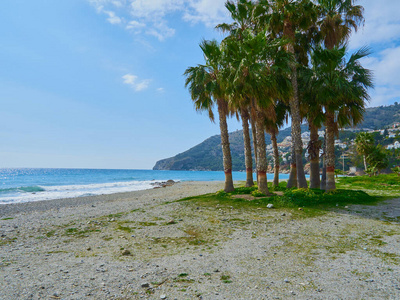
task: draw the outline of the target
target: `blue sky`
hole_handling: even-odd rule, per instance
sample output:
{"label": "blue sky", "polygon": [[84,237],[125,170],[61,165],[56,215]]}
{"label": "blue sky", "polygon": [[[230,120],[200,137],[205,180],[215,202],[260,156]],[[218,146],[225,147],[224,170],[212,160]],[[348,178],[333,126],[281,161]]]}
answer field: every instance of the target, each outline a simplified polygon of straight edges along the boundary
{"label": "blue sky", "polygon": [[[228,20],[223,0],[4,0],[0,4],[0,167],[43,167],[120,168],[151,169],[156,161],[182,152],[219,132],[218,124],[211,123],[205,114],[196,114],[184,84],[183,72],[187,68],[203,61],[198,45],[202,38],[210,39],[222,37],[212,28],[218,23]],[[388,105],[400,100],[400,19],[398,15],[400,0],[366,0],[358,2],[365,7],[366,24],[351,40],[350,46],[353,50],[364,45],[370,46],[374,52],[363,64],[374,71],[376,88],[371,92],[372,100],[369,106]],[[240,124],[231,119],[229,126],[231,131],[240,129]]]}

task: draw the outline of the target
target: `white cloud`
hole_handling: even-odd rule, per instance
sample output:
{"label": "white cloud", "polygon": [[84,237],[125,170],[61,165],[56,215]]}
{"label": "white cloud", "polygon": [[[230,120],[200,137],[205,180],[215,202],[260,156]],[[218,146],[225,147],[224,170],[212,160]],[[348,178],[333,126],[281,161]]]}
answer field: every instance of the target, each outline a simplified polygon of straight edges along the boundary
{"label": "white cloud", "polygon": [[126,29],[139,29],[144,27],[147,26],[143,23],[138,22],[138,21],[133,20],[131,21],[127,24]]}
{"label": "white cloud", "polygon": [[148,79],[144,80],[138,80],[138,76],[131,74],[130,75],[129,73],[123,76],[122,75],[123,83],[128,85],[132,87],[137,92],[147,89],[151,81],[151,80]]}
{"label": "white cloud", "polygon": [[377,56],[367,58],[363,60],[363,66],[370,69],[374,71],[375,83],[378,85],[387,85],[400,86],[400,78],[399,74],[400,66],[400,45],[399,47],[391,48],[386,49],[375,55]]}
{"label": "white cloud", "polygon": [[171,28],[170,28],[164,23],[158,23],[160,24],[156,24],[151,28],[150,28],[145,32],[148,34],[154,36],[159,40],[162,41],[166,39],[167,38],[171,37],[175,34],[175,30]]}
{"label": "white cloud", "polygon": [[400,6],[400,1],[396,0],[363,0],[356,3],[362,5],[365,9],[364,15],[365,19],[365,27],[360,28],[358,32],[353,34],[350,43],[351,48],[360,48],[361,46],[381,43],[390,44],[400,40],[400,20],[399,16]]}
{"label": "white cloud", "polygon": [[157,92],[160,93],[164,93],[165,91],[165,89],[163,88],[157,88]]}
{"label": "white cloud", "polygon": [[169,13],[183,9],[185,1],[183,0],[131,0],[130,7],[130,12],[132,16],[140,18],[151,19],[163,17]]}
{"label": "white cloud", "polygon": [[186,11],[184,15],[184,20],[196,23],[198,22],[202,22],[208,26],[213,27],[218,24],[227,21],[228,13],[225,7],[225,1],[213,0],[190,0],[189,8]]}
{"label": "white cloud", "polygon": [[113,11],[105,11],[103,12],[109,16],[109,18],[107,18],[107,22],[108,21],[112,24],[120,24],[122,22],[121,18],[120,18],[117,16],[116,15]]}
{"label": "white cloud", "polygon": [[169,25],[168,20],[171,18],[176,18],[177,15],[185,21],[192,23],[203,23],[207,26],[212,27],[221,22],[227,21],[227,12],[224,6],[227,0],[86,0],[94,6],[99,13],[103,13],[108,16],[107,20],[112,24],[122,24],[127,30],[131,30],[135,34],[140,34],[144,33],[148,35],[153,36],[162,41],[175,35],[176,30]]}
{"label": "white cloud", "polygon": [[115,6],[118,7],[118,8],[123,6],[124,4],[122,3],[126,1],[121,1],[115,0],[110,2]]}
{"label": "white cloud", "polygon": [[400,46],[396,47],[388,48],[376,54],[372,57],[365,58],[362,62],[363,66],[373,71],[374,75],[374,82],[376,86],[375,90],[371,92],[371,106],[381,105],[393,103],[395,100],[399,100],[400,96],[400,76],[397,74],[400,67]]}

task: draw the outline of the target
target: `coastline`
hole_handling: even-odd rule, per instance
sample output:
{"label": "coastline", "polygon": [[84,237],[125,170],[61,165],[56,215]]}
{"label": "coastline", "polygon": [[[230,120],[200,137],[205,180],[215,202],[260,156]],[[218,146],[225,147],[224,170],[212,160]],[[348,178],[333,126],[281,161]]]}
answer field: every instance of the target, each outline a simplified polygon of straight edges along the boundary
{"label": "coastline", "polygon": [[[162,196],[164,187],[155,186],[154,188],[129,192],[125,192],[109,194],[77,197],[35,201],[29,202],[23,202],[0,205],[0,219],[6,217],[14,216],[16,214],[23,214],[37,212],[45,212],[51,210],[56,210],[82,207],[88,207],[92,205],[104,203],[105,204],[113,202],[124,202],[134,200],[138,200],[143,198],[144,202],[152,197],[157,200]],[[219,189],[223,189],[223,182],[217,181],[186,181],[182,182],[175,182],[173,186],[168,186],[168,194],[167,198],[173,200],[178,197],[186,197],[213,192]],[[116,207],[110,208],[108,210],[112,211]]]}
{"label": "coastline", "polygon": [[[223,182],[181,182],[169,187],[117,194],[41,201],[0,206],[0,299],[241,299],[317,299],[338,298],[347,299],[374,298],[396,299],[400,294],[400,230],[398,224],[400,213],[400,199],[393,199],[373,207],[361,206],[336,209],[314,217],[306,217],[298,210],[268,209],[264,207],[244,209],[220,204],[212,205],[190,201],[175,201],[186,197],[215,192],[223,188]],[[381,219],[388,216],[394,219]]]}

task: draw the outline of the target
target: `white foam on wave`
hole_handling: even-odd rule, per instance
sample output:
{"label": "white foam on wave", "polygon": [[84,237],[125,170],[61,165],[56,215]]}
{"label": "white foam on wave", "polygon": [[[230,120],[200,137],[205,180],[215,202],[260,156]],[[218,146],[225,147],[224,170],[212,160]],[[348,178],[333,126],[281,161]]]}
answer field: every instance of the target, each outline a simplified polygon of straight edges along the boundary
{"label": "white foam on wave", "polygon": [[104,183],[81,185],[39,186],[44,189],[44,191],[33,193],[20,193],[17,195],[2,197],[0,199],[0,204],[6,204],[37,201],[79,197],[118,193],[123,192],[127,192],[150,189],[154,188],[154,183],[159,181],[151,181],[136,181],[122,182]]}

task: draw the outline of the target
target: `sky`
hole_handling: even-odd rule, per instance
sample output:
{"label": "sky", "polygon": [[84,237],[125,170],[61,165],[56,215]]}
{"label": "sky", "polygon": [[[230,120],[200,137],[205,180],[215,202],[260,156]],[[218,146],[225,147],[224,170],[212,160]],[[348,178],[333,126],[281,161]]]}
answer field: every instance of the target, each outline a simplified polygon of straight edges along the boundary
{"label": "sky", "polygon": [[[201,114],[195,111],[184,81],[183,73],[187,67],[202,63],[203,59],[199,45],[202,39],[221,39],[222,35],[213,29],[217,23],[230,21],[222,0],[1,0],[0,8],[0,167],[92,168],[151,169],[157,160],[173,156],[194,146],[213,135],[219,134],[219,124],[210,122],[206,113]],[[363,65],[374,71],[375,89],[370,91],[371,100],[368,106],[390,105],[400,100],[400,0],[361,0],[357,2],[365,7],[365,26],[352,36],[349,46],[351,52],[368,45],[374,53],[363,61]],[[241,129],[240,123],[233,119],[228,124],[230,131]]]}

